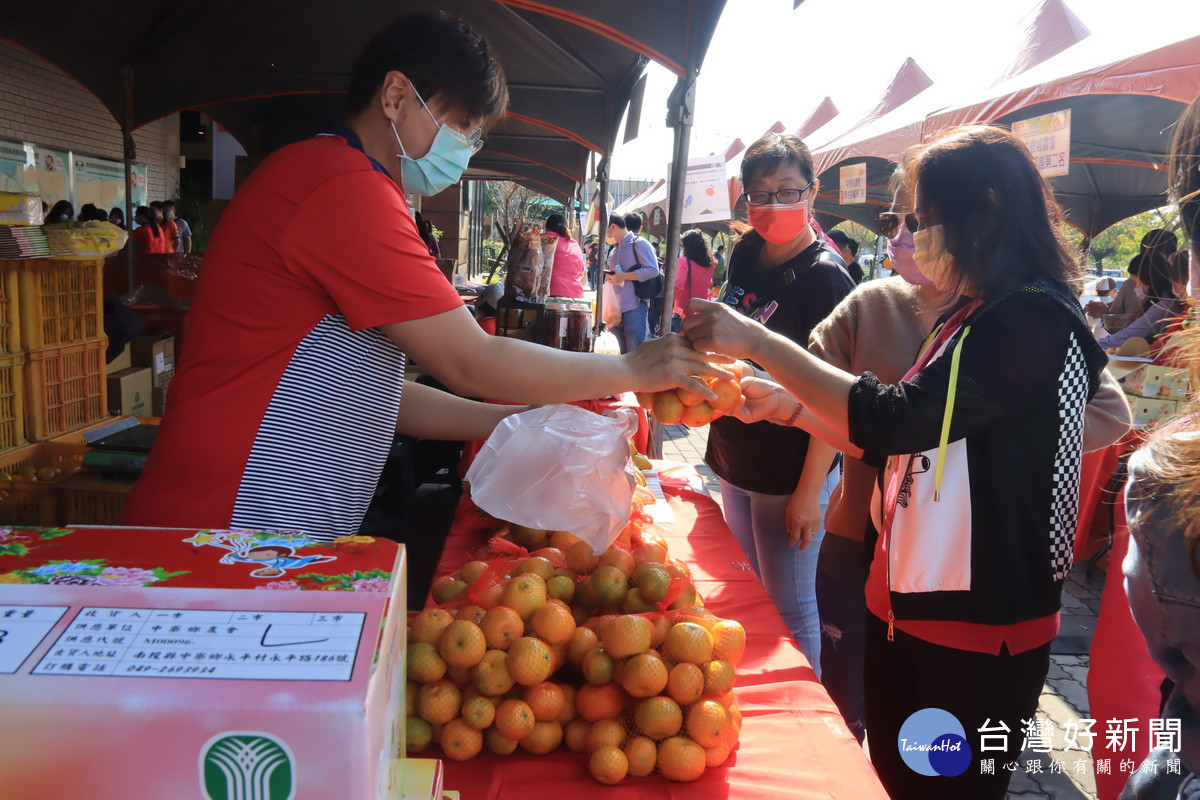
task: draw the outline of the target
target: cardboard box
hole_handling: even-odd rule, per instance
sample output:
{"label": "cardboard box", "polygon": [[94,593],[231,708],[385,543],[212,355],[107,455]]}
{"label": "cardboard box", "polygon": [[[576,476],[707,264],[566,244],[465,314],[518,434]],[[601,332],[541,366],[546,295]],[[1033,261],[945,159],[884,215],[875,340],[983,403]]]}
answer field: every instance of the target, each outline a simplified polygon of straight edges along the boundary
{"label": "cardboard box", "polygon": [[175,374],[174,337],[162,337],[158,334],[148,334],[136,338],[131,343],[131,354],[134,367],[144,367],[152,369],[152,382],[155,387],[165,386]]}
{"label": "cardboard box", "polygon": [[1125,377],[1122,381],[1123,387],[1126,392],[1147,398],[1184,401],[1190,398],[1190,382],[1187,370],[1156,365],[1147,366]]}
{"label": "cardboard box", "polygon": [[1134,395],[1127,395],[1133,419],[1132,424],[1135,429],[1146,430],[1157,427],[1178,413],[1179,402],[1175,401],[1141,397]]}
{"label": "cardboard box", "polygon": [[168,798],[261,798],[394,800],[404,792],[406,565],[401,545],[361,536],[321,545],[295,532],[80,527],[73,529],[9,528],[0,564],[8,581],[0,584],[0,618],[7,633],[0,648],[0,796],[6,800]]}
{"label": "cardboard box", "polygon": [[150,416],[153,386],[150,368],[133,367],[107,376],[109,412],[115,415]]}
{"label": "cardboard box", "polygon": [[106,364],[106,373],[111,374],[132,367],[131,350],[130,344],[127,343],[121,354],[114,360]]}
{"label": "cardboard box", "polygon": [[151,394],[151,416],[156,417],[162,417],[165,412],[165,408],[168,386],[165,385],[161,387],[153,387]]}

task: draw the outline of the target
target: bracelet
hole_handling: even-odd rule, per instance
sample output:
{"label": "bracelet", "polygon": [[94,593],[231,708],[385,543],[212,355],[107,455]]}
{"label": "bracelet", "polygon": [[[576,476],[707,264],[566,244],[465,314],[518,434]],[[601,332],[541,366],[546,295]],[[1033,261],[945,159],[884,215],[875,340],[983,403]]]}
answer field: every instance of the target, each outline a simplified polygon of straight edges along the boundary
{"label": "bracelet", "polygon": [[787,427],[792,427],[798,418],[803,408],[802,404],[797,400],[794,410],[787,420],[783,422],[783,425]]}

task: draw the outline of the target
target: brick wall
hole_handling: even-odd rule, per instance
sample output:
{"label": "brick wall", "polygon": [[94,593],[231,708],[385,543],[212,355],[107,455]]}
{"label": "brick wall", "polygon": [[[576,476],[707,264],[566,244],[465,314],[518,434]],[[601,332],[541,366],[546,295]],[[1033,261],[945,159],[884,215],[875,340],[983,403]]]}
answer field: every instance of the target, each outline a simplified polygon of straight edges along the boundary
{"label": "brick wall", "polygon": [[[65,151],[72,150],[79,154],[119,160],[123,157],[119,124],[101,102],[66,74],[44,61],[0,39],[0,138],[16,141],[28,141],[38,145]],[[134,132],[138,161],[147,165],[150,200],[174,197],[178,191],[178,117],[173,115],[142,127]]]}

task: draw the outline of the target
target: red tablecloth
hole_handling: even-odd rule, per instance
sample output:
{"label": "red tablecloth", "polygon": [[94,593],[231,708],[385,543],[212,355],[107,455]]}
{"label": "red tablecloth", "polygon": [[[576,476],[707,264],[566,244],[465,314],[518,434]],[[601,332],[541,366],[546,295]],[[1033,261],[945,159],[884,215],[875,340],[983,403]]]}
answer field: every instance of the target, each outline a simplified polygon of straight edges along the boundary
{"label": "red tablecloth", "polygon": [[[658,528],[667,540],[670,554],[690,565],[699,591],[714,614],[740,621],[747,631],[747,647],[734,695],[745,717],[738,748],[722,767],[709,770],[698,782],[677,784],[659,777],[631,778],[614,787],[597,785],[588,775],[585,757],[562,748],[549,756],[532,756],[521,751],[504,758],[484,754],[466,763],[446,762],[445,788],[461,791],[464,799],[554,797],[610,799],[647,798],[809,798],[825,800],[887,800],[887,796],[863,752],[845,726],[839,712],[798,648],[726,525],[715,501],[694,489],[704,484],[691,466],[662,463],[664,490],[677,522]],[[451,529],[439,567],[439,574],[456,570],[487,540],[491,527],[469,500],[464,499]]]}

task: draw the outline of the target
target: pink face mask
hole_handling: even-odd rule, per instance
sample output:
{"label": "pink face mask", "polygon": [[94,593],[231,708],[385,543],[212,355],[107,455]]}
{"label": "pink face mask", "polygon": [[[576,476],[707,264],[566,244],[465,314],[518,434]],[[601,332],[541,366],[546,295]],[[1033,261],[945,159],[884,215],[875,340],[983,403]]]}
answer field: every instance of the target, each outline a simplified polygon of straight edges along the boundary
{"label": "pink face mask", "polygon": [[905,226],[901,224],[899,233],[887,242],[887,254],[896,272],[906,281],[914,285],[933,285],[932,281],[921,272],[917,265],[915,257],[915,247],[913,235]]}

